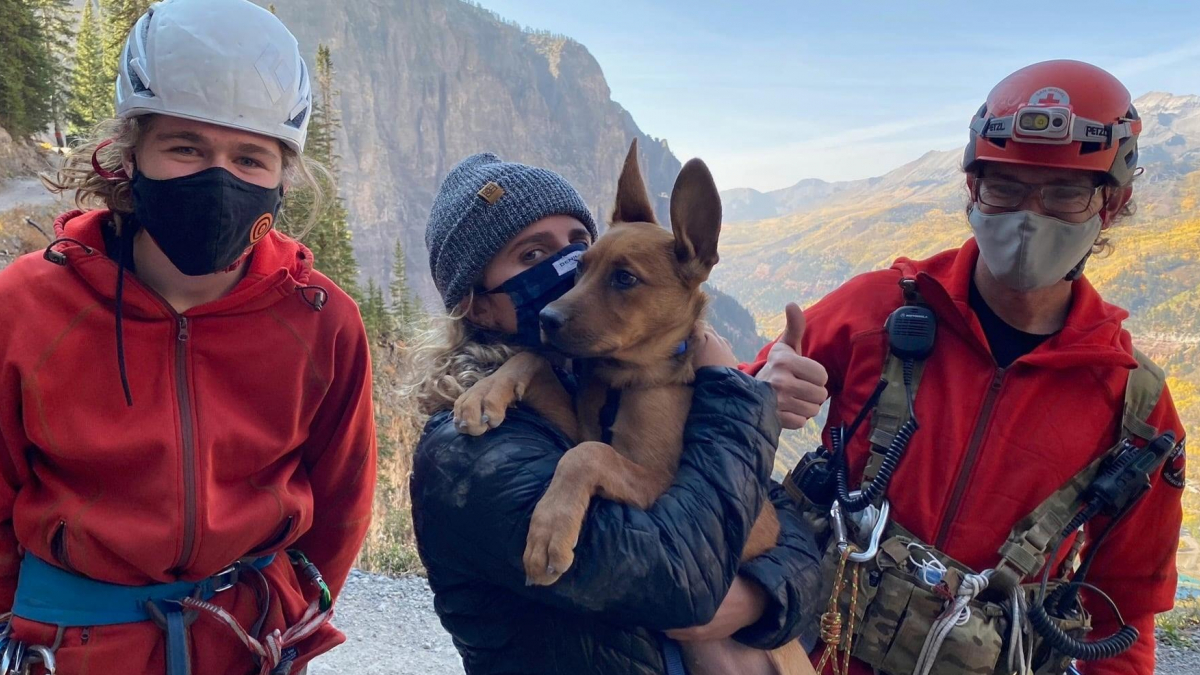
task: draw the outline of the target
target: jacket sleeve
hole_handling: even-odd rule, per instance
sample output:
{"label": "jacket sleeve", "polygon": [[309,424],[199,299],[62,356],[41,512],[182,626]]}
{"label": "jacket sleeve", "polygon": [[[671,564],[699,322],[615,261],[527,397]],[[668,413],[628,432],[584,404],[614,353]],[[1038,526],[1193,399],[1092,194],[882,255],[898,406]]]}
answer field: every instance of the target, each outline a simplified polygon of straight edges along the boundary
{"label": "jacket sleeve", "polygon": [[[1151,488],[1123,521],[1117,525],[1098,551],[1088,580],[1112,598],[1127,622],[1139,629],[1140,638],[1133,648],[1119,657],[1087,664],[1084,672],[1088,675],[1122,675],[1154,672],[1155,657],[1154,615],[1173,607],[1177,580],[1176,560],[1182,516],[1183,477],[1185,456],[1184,431],[1168,390],[1164,390],[1157,407],[1148,421],[1161,432],[1173,430],[1179,441],[1176,447],[1180,453],[1169,458],[1164,466],[1152,477]],[[1108,636],[1120,626],[1103,599],[1085,593],[1085,602],[1093,618],[1094,636]]]}
{"label": "jacket sleeve", "polygon": [[371,366],[368,342],[361,320],[356,316],[338,333],[334,356],[335,362],[333,379],[311,426],[309,438],[302,447],[303,461],[309,476],[314,501],[312,526],[295,544],[317,567],[328,584],[335,598],[343,586],[366,535],[370,519],[376,476],[376,438],[373,412]]}
{"label": "jacket sleeve", "polygon": [[684,429],[683,452],[674,483],[647,511],[596,498],[589,509],[575,551],[575,562],[562,578],[549,587],[527,586],[522,561],[531,514],[551,481],[563,447],[537,427],[512,425],[512,421],[479,438],[458,435],[448,420],[426,435],[417,451],[412,482],[414,523],[420,552],[433,582],[446,569],[500,586],[538,602],[597,617],[621,625],[661,629],[700,625],[711,620],[738,570],[739,556],[762,505],[779,431],[774,398],[769,387],[729,368],[701,368],[697,373],[693,403]]}
{"label": "jacket sleeve", "polygon": [[797,506],[779,483],[772,483],[770,497],[780,520],[780,538],[778,546],[743,564],[738,573],[753,580],[766,590],[768,602],[765,611],[759,621],[738,631],[733,637],[746,645],[763,649],[774,649],[798,637],[807,620],[819,611],[821,582],[820,573],[820,553],[812,533],[801,517]]}

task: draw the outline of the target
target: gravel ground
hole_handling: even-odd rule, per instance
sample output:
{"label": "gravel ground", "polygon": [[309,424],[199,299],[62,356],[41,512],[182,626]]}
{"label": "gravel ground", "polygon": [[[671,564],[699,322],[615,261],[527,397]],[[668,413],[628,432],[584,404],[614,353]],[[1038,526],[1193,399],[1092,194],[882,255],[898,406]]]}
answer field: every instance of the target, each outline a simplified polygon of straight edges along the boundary
{"label": "gravel ground", "polygon": [[[461,675],[463,671],[460,660],[449,637],[442,628],[433,610],[432,595],[424,578],[416,577],[390,578],[356,571],[352,574],[338,602],[335,623],[349,636],[346,643],[314,662],[309,669],[310,675],[339,675],[346,672],[361,675]],[[1200,675],[1200,634],[1195,634],[1192,649],[1180,649],[1160,643],[1157,675]]]}
{"label": "gravel ground", "polygon": [[309,668],[309,675],[461,675],[463,670],[459,656],[433,610],[433,597],[425,578],[415,576],[392,578],[364,573],[354,570],[336,605],[334,622],[347,636],[347,642],[313,662]]}
{"label": "gravel ground", "polygon": [[1158,660],[1156,670],[1156,675],[1200,675],[1200,630],[1193,630],[1190,637],[1192,646],[1185,648],[1173,647],[1162,642],[1160,633],[1160,639],[1158,645]]}
{"label": "gravel ground", "polygon": [[54,203],[58,200],[57,196],[47,191],[39,179],[32,177],[24,177],[0,183],[0,212],[6,211],[20,205],[35,206]]}

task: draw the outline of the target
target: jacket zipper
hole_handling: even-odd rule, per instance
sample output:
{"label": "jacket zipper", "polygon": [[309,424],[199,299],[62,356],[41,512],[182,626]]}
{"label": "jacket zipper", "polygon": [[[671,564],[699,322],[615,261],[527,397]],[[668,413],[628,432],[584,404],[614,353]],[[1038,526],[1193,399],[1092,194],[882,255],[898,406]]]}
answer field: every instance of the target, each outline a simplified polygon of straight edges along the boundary
{"label": "jacket zipper", "polygon": [[190,336],[188,318],[176,313],[178,327],[175,353],[177,400],[180,408],[183,448],[184,516],[183,542],[181,556],[176,565],[176,570],[181,571],[192,557],[195,540],[195,527],[196,505],[194,432],[192,418],[192,409],[187,382],[186,347]]}
{"label": "jacket zipper", "polygon": [[[182,572],[184,567],[193,556],[196,538],[195,534],[196,504],[194,430],[192,420],[192,407],[187,385],[186,346],[190,336],[189,319],[181,314],[159,293],[148,285],[142,284],[143,289],[160,303],[176,320],[177,326],[175,353],[177,403],[180,409],[183,447],[183,472],[185,497],[182,552],[173,570],[178,574]],[[123,271],[118,268],[117,273],[122,275]]]}
{"label": "jacket zipper", "polygon": [[274,534],[261,544],[250,550],[246,555],[249,556],[255,556],[270,550],[276,547],[284,541],[292,533],[294,524],[295,516],[289,516],[279,528],[278,528]]}
{"label": "jacket zipper", "polygon": [[980,415],[973,432],[963,465],[957,476],[949,504],[946,509],[934,543],[934,548],[943,552],[950,526],[954,520],[972,473],[985,432],[990,422],[995,402],[999,395],[1006,369],[997,368],[984,400]]}
{"label": "jacket zipper", "polygon": [[53,536],[51,547],[52,554],[58,564],[67,571],[78,574],[78,572],[71,563],[66,543],[66,524],[65,520],[61,520]]}

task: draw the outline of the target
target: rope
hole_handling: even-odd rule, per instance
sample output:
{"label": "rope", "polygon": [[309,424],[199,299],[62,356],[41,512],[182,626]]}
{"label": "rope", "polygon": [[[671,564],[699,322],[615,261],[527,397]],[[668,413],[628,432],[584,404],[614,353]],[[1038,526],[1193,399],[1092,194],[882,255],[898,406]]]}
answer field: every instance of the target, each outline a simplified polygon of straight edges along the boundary
{"label": "rope", "polygon": [[209,602],[189,598],[180,602],[184,608],[203,612],[213,616],[227,626],[235,635],[258,659],[261,663],[260,675],[270,675],[271,671],[282,662],[284,650],[300,642],[313,634],[332,618],[332,609],[320,610],[320,599],[312,601],[298,622],[285,631],[275,629],[262,640],[257,639],[249,634],[230,613],[224,609]]}
{"label": "rope", "polygon": [[1027,608],[1027,601],[1024,593],[1019,586],[1013,588],[1010,599],[1011,607],[1011,615],[1008,654],[1008,671],[1017,675],[1033,675],[1032,662],[1034,645],[1032,636],[1028,635],[1029,627],[1026,620]]}
{"label": "rope", "polygon": [[923,646],[914,669],[914,675],[928,675],[947,636],[957,626],[961,626],[970,619],[970,610],[968,604],[987,588],[992,570],[986,570],[979,574],[969,574],[964,577],[952,604],[933,624]]}
{"label": "rope", "polygon": [[843,639],[843,619],[839,609],[839,598],[845,586],[845,569],[850,555],[859,549],[851,544],[842,548],[837,569],[835,574],[833,590],[827,604],[827,608],[820,621],[820,636],[826,647],[816,668],[818,674],[823,673],[827,663],[831,665],[833,675],[848,675],[848,668],[859,585],[859,566],[855,564],[851,588],[852,592],[851,609],[849,620],[849,631],[846,635],[845,655],[840,670],[836,654]]}

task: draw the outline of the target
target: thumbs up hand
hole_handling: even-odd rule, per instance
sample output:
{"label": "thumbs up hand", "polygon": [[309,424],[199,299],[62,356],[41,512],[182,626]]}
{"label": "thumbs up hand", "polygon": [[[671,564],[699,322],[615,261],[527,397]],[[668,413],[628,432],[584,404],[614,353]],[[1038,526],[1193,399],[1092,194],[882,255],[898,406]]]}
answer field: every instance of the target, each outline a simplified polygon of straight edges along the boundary
{"label": "thumbs up hand", "polygon": [[797,304],[789,303],[786,308],[786,325],[783,335],[770,349],[766,363],[756,377],[770,384],[776,393],[779,416],[783,427],[789,429],[799,429],[818,413],[821,406],[829,396],[825,386],[828,380],[827,370],[817,362],[803,356],[801,344],[805,328],[805,316]]}

